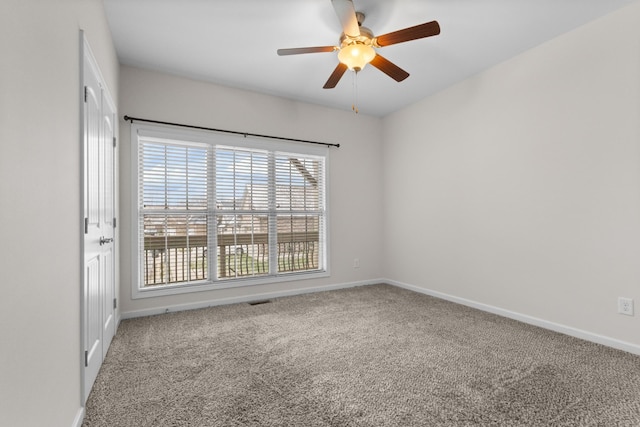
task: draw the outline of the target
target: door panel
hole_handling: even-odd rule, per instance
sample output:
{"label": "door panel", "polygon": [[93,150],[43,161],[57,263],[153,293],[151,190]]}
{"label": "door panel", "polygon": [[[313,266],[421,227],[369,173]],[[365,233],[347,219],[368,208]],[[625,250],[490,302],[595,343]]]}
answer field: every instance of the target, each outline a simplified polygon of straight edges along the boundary
{"label": "door panel", "polygon": [[[115,123],[116,118],[114,109],[103,96],[102,109],[102,145],[103,153],[101,166],[102,189],[101,196],[103,218],[102,237],[114,239],[115,201],[115,148],[114,144],[115,132]],[[104,273],[104,288],[102,305],[103,349],[103,356],[106,356],[107,351],[115,332],[115,309],[114,305],[115,289],[115,242],[102,244],[102,249]]]}
{"label": "door panel", "polygon": [[101,184],[99,180],[100,170],[99,166],[101,154],[100,151],[100,126],[101,96],[99,84],[95,76],[86,76],[85,85],[85,134],[84,132],[86,161],[85,170],[85,196],[86,210],[85,215],[88,219],[88,225],[91,229],[100,228],[100,214],[101,210],[99,193]]}
{"label": "door panel", "polygon": [[106,356],[110,343],[115,333],[115,311],[113,302],[114,298],[114,291],[113,287],[114,281],[114,257],[112,247],[102,254],[103,261],[101,264],[104,268],[104,289],[101,297],[102,311],[103,315],[101,320],[102,328],[102,357]]}
{"label": "door panel", "polygon": [[86,398],[95,380],[103,359],[102,342],[102,311],[101,296],[103,292],[104,282],[100,240],[103,225],[101,219],[103,208],[101,201],[101,161],[104,155],[101,138],[101,123],[102,95],[97,73],[86,54],[84,60],[84,163],[84,176],[85,229],[84,248],[85,267],[84,300],[84,333],[85,368],[84,385]]}
{"label": "door panel", "polygon": [[96,253],[96,256],[87,260],[85,270],[85,317],[86,321],[85,330],[85,385],[89,391],[97,375],[102,361],[102,343],[101,339],[102,333],[100,325],[101,303],[100,295],[101,293],[101,286],[100,255]]}

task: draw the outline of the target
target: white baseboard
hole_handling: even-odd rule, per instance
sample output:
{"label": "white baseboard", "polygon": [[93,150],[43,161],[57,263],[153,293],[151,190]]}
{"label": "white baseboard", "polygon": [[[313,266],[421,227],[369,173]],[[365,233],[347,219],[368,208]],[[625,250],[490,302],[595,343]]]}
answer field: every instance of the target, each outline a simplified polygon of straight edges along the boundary
{"label": "white baseboard", "polygon": [[640,345],[597,334],[538,318],[470,300],[443,293],[388,279],[383,279],[382,282],[387,283],[402,288],[467,306],[516,320],[577,338],[625,351],[633,354],[640,355]]}
{"label": "white baseboard", "polygon": [[459,297],[436,291],[389,279],[377,279],[373,280],[362,281],[281,291],[259,293],[242,296],[216,299],[184,304],[169,305],[162,307],[124,312],[120,313],[120,320],[202,308],[255,301],[260,300],[306,294],[375,284],[384,283],[449,301],[488,312],[581,339],[628,352],[633,354],[640,355],[640,345],[627,342],[538,318],[497,307]]}
{"label": "white baseboard", "polygon": [[84,407],[80,407],[73,422],[72,427],[81,427],[84,419],[85,410]]}
{"label": "white baseboard", "polygon": [[161,314],[173,312],[197,309],[230,304],[243,303],[260,300],[298,295],[341,289],[343,289],[380,283],[384,283],[381,278],[377,280],[371,280],[305,288],[282,291],[259,293],[243,296],[216,299],[183,304],[170,305],[162,307],[124,312],[119,313],[122,320],[127,319]]}

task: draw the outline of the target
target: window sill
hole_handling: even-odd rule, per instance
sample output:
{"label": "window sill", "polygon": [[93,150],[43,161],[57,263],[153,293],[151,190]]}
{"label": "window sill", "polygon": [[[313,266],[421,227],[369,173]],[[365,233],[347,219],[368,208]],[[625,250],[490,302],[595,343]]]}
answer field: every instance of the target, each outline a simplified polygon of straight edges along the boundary
{"label": "window sill", "polygon": [[328,277],[330,276],[329,271],[316,271],[312,272],[290,273],[276,276],[222,280],[213,282],[209,281],[193,282],[186,284],[162,285],[140,289],[134,287],[132,290],[132,299],[140,299],[191,293],[234,288],[265,285],[284,282],[305,280]]}

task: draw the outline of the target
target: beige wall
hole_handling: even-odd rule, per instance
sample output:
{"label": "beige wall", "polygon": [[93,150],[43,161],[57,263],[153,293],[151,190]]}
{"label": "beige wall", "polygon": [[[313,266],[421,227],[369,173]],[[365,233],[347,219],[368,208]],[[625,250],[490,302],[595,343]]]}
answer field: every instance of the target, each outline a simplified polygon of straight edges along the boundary
{"label": "beige wall", "polygon": [[118,64],[101,4],[99,0],[51,1],[27,0],[3,0],[0,5],[0,187],[0,290],[0,422],[2,426],[71,426],[81,409],[80,351],[80,235],[81,228],[80,207],[80,55],[79,30],[84,29],[107,82],[117,102]]}
{"label": "beige wall", "polygon": [[[266,285],[133,300],[131,296],[131,268],[130,215],[130,123],[122,121],[120,125],[121,141],[121,229],[121,311],[124,316],[144,314],[179,306],[190,306],[232,298],[241,298],[252,295],[287,292],[336,285],[345,285],[375,281],[382,276],[382,237],[381,172],[382,158],[381,119],[292,101],[265,95],[123,66],[120,75],[120,109],[121,115],[224,129],[341,144],[340,148],[331,148],[329,157],[330,257],[331,277]],[[360,259],[360,268],[353,269],[353,258]]]}
{"label": "beige wall", "polygon": [[530,317],[627,344],[640,352],[640,315],[630,317],[617,314],[617,296],[633,297],[640,312],[640,9],[639,2],[538,47],[384,119],[384,183],[385,276],[397,282]]}

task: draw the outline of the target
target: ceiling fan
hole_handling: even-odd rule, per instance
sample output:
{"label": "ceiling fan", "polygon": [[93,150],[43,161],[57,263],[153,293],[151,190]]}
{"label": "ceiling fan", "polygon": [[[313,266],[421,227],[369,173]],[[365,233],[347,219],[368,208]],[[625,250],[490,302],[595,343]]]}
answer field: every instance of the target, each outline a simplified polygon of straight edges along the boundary
{"label": "ceiling fan", "polygon": [[331,52],[338,51],[339,63],[323,87],[325,89],[334,88],[348,68],[358,73],[369,63],[398,82],[402,81],[408,77],[409,73],[399,67],[378,54],[375,49],[412,40],[438,35],[441,31],[437,20],[410,27],[375,37],[370,29],[362,26],[365,17],[363,13],[355,11],[353,0],[331,0],[334,9],[341,23],[343,31],[340,37],[340,46],[326,46],[278,49],[277,53],[281,56],[311,53]]}

